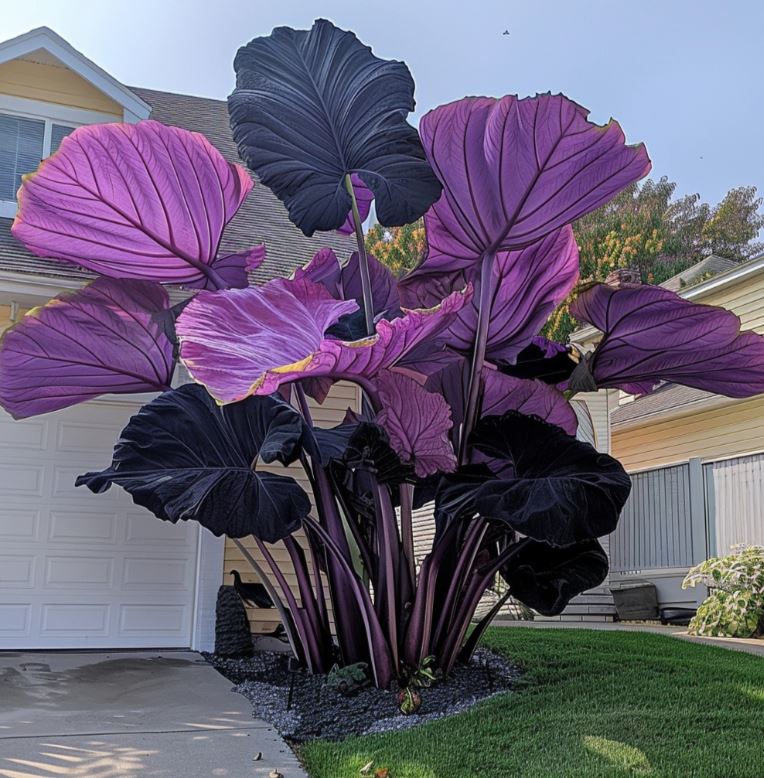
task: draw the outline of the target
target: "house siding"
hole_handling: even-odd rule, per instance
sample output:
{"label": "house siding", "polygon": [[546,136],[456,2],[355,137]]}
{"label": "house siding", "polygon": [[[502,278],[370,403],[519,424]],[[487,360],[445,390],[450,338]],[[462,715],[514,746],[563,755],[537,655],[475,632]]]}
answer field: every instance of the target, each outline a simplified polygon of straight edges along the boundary
{"label": "house siding", "polygon": [[19,59],[0,64],[0,94],[57,104],[72,108],[91,110],[113,115],[115,120],[120,121],[123,114],[122,106],[66,67],[60,67]]}
{"label": "house siding", "polygon": [[[323,404],[309,400],[312,417],[317,426],[330,427],[340,424],[344,418],[348,408],[360,409],[360,391],[354,384],[340,382],[333,387]],[[231,585],[230,571],[237,569],[245,581],[256,581],[260,579],[232,540],[227,538],[225,546],[223,579],[221,583]],[[281,621],[275,609],[259,609],[247,607],[247,613],[253,632],[260,634],[273,632]],[[289,586],[299,601],[296,577],[288,553],[281,542],[268,545],[269,551],[279,566]],[[267,573],[268,566],[253,537],[241,538],[242,543]],[[297,480],[309,496],[311,496],[310,484],[301,466],[297,463],[288,468],[289,474]],[[284,474],[284,468],[275,465],[262,469]],[[304,535],[298,532],[295,536],[300,542],[304,541]],[[271,578],[271,582],[280,591],[277,582]]]}
{"label": "house siding", "polygon": [[693,457],[699,457],[705,461],[764,450],[764,396],[748,400],[728,403],[720,406],[621,430],[612,429],[613,455],[622,462],[628,472],[670,464],[684,462]]}
{"label": "house siding", "polygon": [[[713,407],[682,413],[671,418],[646,419],[644,423],[620,429],[616,426],[611,432],[613,455],[621,461],[628,471],[687,461],[693,457],[709,460],[764,450],[764,397],[760,396],[752,399],[723,401]],[[692,297],[693,302],[725,307],[740,317],[742,329],[764,333],[764,271],[736,283],[710,290],[705,294]]]}

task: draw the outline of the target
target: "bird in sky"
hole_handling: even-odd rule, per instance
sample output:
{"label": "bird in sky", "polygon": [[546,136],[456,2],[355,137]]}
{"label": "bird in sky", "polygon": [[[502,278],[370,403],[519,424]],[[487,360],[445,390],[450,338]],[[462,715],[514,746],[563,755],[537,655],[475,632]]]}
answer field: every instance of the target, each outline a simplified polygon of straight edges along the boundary
{"label": "bird in sky", "polygon": [[509,30],[505,29],[505,31],[501,34],[505,36],[509,36],[510,34]]}

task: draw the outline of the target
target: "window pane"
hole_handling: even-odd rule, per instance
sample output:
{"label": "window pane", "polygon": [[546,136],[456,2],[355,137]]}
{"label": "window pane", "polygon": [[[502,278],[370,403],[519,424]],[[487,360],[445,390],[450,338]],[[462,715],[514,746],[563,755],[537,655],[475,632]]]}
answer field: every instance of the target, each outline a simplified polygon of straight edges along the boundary
{"label": "window pane", "polygon": [[21,184],[21,176],[37,169],[43,155],[44,122],[0,113],[0,200],[15,200],[17,191]]}
{"label": "window pane", "polygon": [[75,129],[75,127],[56,124],[52,124],[50,154],[54,153],[59,148],[61,141]]}

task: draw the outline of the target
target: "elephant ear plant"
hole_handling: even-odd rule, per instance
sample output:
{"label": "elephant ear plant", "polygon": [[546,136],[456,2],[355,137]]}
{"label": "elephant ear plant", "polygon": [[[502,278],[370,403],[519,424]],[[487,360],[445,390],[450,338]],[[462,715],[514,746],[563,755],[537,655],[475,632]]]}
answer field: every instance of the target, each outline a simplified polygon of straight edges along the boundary
{"label": "elephant ear plant", "polygon": [[[573,394],[610,386],[644,394],[665,380],[739,397],[764,392],[764,337],[739,331],[739,320],[726,310],[697,305],[661,288],[592,286],[577,297],[572,314],[604,331],[599,347],[587,356],[538,336],[548,316],[578,283],[578,251],[570,223],[604,204],[651,169],[644,146],[628,146],[618,123],[592,124],[585,109],[562,95],[462,99],[426,113],[417,132],[406,120],[414,105],[412,77],[404,63],[379,59],[353,35],[321,19],[308,32],[281,28],[244,46],[236,56],[237,87],[229,99],[232,133],[245,164],[282,200],[294,224],[307,235],[332,229],[356,233],[357,251],[343,262],[325,248],[288,278],[249,287],[248,272],[263,260],[263,246],[221,257],[220,237],[253,185],[249,174],[220,155],[202,136],[150,121],[79,128],[23,184],[13,233],[31,251],[97,272],[96,281],[32,311],[4,336],[0,358],[0,401],[17,418],[54,411],[108,392],[161,392],[126,425],[105,471],[81,475],[77,482],[99,493],[116,483],[163,521],[196,520],[218,536],[255,537],[262,563],[249,555],[278,609],[296,657],[315,673],[365,662],[376,686],[411,688],[411,678],[447,675],[456,662],[468,659],[492,613],[467,637],[468,626],[483,593],[500,573],[514,597],[543,614],[559,614],[572,597],[604,581],[609,562],[597,539],[614,531],[631,482],[618,462],[575,437],[586,416]],[[399,279],[365,250],[361,223],[373,201],[381,225],[402,225],[424,216],[428,250],[414,271]],[[314,425],[306,396],[321,402],[336,381],[357,383],[364,399],[337,427]],[[417,567],[413,553],[412,509],[431,504],[436,532],[431,550]],[[269,548],[277,540],[286,546],[297,583],[293,591]],[[192,287],[196,296],[184,307],[171,307],[164,285]],[[312,493],[308,495],[288,471],[274,472],[276,465],[304,468]],[[196,383],[171,388],[177,359]]]}

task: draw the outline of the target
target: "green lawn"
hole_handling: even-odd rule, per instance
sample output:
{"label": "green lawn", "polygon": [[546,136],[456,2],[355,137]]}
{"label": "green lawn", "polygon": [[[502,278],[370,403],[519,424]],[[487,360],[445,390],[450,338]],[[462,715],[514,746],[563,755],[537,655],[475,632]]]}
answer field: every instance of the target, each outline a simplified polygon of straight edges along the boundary
{"label": "green lawn", "polygon": [[400,733],[348,739],[340,743],[315,742],[301,748],[301,756],[312,778],[359,778],[359,769],[373,758],[375,767],[389,767],[391,778],[503,778],[518,776],[684,776],[719,778],[764,776],[764,659],[739,652],[693,644],[668,637],[644,633],[516,628],[491,628],[483,642],[507,655],[526,669],[522,690],[486,701],[465,714]]}

